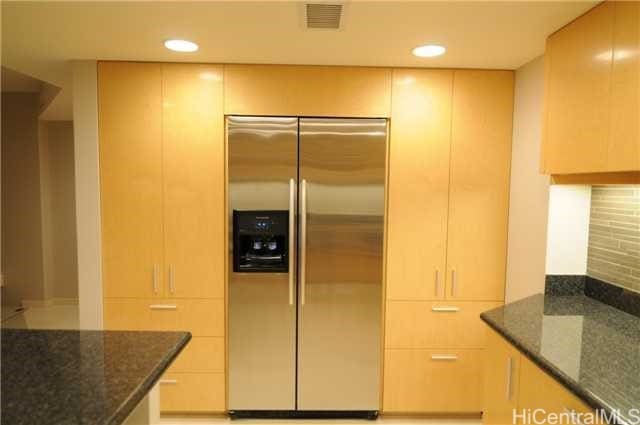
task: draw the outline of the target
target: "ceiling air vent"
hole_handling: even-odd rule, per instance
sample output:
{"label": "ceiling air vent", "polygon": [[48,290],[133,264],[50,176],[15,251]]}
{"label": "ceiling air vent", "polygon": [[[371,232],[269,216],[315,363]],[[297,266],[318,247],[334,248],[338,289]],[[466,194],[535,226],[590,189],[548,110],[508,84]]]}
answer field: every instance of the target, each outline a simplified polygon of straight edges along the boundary
{"label": "ceiling air vent", "polygon": [[310,3],[306,5],[306,20],[307,28],[336,29],[340,29],[340,24],[343,7],[342,4]]}

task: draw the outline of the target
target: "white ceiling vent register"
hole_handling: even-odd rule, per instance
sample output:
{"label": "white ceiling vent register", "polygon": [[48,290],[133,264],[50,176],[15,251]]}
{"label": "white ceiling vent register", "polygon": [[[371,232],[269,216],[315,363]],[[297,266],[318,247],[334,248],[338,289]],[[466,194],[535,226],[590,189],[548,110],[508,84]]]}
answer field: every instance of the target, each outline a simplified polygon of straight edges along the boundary
{"label": "white ceiling vent register", "polygon": [[334,29],[340,29],[341,18],[343,10],[343,4],[315,3],[306,3],[306,22],[307,28]]}

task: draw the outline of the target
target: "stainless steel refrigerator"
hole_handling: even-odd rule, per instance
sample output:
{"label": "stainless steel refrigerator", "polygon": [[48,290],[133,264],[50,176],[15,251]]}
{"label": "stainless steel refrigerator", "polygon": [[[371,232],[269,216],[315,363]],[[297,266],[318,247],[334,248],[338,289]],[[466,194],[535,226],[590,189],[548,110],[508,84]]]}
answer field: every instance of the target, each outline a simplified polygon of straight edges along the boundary
{"label": "stainless steel refrigerator", "polygon": [[231,116],[227,118],[229,227],[228,338],[228,407],[233,416],[349,417],[354,416],[376,417],[380,405],[381,331],[387,125],[386,119],[347,119]]}

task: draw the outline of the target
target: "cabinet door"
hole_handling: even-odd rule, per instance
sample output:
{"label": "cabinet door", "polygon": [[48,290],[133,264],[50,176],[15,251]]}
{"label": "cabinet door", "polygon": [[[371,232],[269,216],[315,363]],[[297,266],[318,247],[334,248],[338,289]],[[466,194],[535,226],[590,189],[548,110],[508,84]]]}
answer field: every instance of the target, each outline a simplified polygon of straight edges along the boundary
{"label": "cabinet door", "polygon": [[606,171],[607,153],[607,143],[609,131],[613,20],[614,2],[604,2],[550,37],[547,42],[546,59],[549,63],[549,71],[547,75],[546,121],[545,138],[546,172],[553,174],[561,174]]}
{"label": "cabinet door", "polygon": [[611,129],[608,143],[607,166],[607,171],[627,171],[640,170],[640,7],[640,3],[635,1],[623,2],[615,2],[613,69],[611,85]]}
{"label": "cabinet door", "polygon": [[487,347],[485,351],[484,370],[484,391],[483,414],[483,424],[492,424],[501,425],[514,424],[513,412],[517,407],[519,381],[520,359],[521,355],[517,350],[494,331],[486,326],[487,340]]}
{"label": "cabinet door", "polygon": [[105,297],[150,297],[162,295],[162,282],[161,267],[163,263],[162,208],[162,161],[161,114],[162,94],[161,65],[149,63],[102,62],[98,66],[99,130],[100,154],[102,235],[102,267]]}
{"label": "cabinet door", "polygon": [[431,300],[444,298],[444,277],[446,252],[451,106],[452,71],[396,69],[393,76],[392,117],[389,153],[387,273],[387,298],[394,300]]}
{"label": "cabinet door", "polygon": [[513,109],[513,73],[509,71],[455,71],[453,93],[452,132],[447,268],[447,298],[465,300],[499,301],[504,299],[506,264],[508,207]]}
{"label": "cabinet door", "polygon": [[[519,381],[520,387],[518,401],[518,413],[521,414],[525,411],[532,412],[537,409],[541,409],[548,414],[569,414],[572,412],[585,414],[592,413],[592,409],[572,394],[556,381],[544,372],[537,366],[525,357],[521,355],[521,368]],[[521,419],[516,423],[530,423]]]}
{"label": "cabinet door", "polygon": [[168,295],[183,298],[222,298],[224,294],[224,126],[221,66],[185,64],[163,64],[163,113],[164,235],[166,291]]}

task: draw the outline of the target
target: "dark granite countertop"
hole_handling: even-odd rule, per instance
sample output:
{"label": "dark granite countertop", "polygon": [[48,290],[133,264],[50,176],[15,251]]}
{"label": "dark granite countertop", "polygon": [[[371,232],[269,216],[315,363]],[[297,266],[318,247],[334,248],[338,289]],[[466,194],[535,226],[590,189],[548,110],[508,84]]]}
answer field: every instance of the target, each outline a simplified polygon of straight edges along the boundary
{"label": "dark granite countertop", "polygon": [[481,318],[535,363],[553,376],[579,398],[595,409],[603,409],[609,413],[619,411],[620,415],[617,422],[622,425],[634,423],[636,413],[631,409],[640,409],[640,318],[626,313],[584,295],[568,296],[536,295],[481,314]]}
{"label": "dark granite countertop", "polygon": [[1,420],[2,425],[85,424],[90,425],[122,423],[145,396],[191,338],[191,334],[184,332],[77,331],[61,330],[33,330],[1,329]]}

